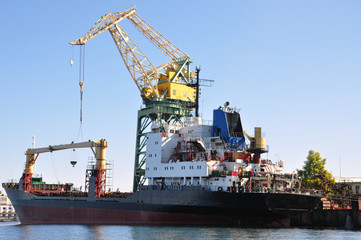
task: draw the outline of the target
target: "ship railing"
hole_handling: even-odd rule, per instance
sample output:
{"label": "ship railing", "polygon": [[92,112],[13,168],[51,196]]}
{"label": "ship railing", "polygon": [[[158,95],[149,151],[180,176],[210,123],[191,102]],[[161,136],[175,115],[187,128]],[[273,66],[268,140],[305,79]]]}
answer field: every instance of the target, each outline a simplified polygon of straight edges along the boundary
{"label": "ship railing", "polygon": [[19,180],[17,179],[9,179],[5,182],[8,183],[19,183]]}
{"label": "ship railing", "polygon": [[4,188],[17,189],[19,188],[19,183],[15,181],[14,182],[10,182],[2,183],[2,187]]}
{"label": "ship railing", "polygon": [[213,121],[211,120],[207,120],[203,119],[202,121],[203,125],[205,125],[212,126],[213,125]]}
{"label": "ship railing", "polygon": [[194,186],[176,185],[163,185],[165,186],[157,185],[147,185],[141,187],[141,190],[162,190],[179,191],[203,191],[207,190],[205,187],[201,186]]}

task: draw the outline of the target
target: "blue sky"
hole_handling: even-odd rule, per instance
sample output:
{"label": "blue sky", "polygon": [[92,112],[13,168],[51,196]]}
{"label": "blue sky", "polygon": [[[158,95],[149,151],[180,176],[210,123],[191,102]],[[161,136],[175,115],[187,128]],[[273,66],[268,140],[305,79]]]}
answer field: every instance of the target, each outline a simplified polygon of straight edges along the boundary
{"label": "blue sky", "polygon": [[[6,1],[1,3],[0,76],[2,91],[0,95],[0,109],[2,117],[0,121],[0,182],[20,178],[25,162],[24,152],[32,144],[32,136],[36,135],[36,146],[40,147],[78,140],[79,123],[78,48],[74,48],[74,66],[69,65],[71,48],[68,42],[84,35],[101,16],[109,12],[122,11],[135,4],[138,14],[186,53],[194,60],[193,69],[197,65],[202,66],[201,77],[217,80],[213,88],[202,88],[201,111],[204,118],[211,120],[212,110],[227,101],[233,106],[240,108],[244,128],[250,132],[256,127],[262,127],[270,147],[269,158],[273,160],[284,160],[286,171],[291,172],[301,167],[310,149],[320,152],[322,157],[327,158],[326,168],[336,176],[340,173],[339,163],[341,158],[342,176],[361,176],[361,161],[359,153],[361,130],[360,124],[361,84],[361,26],[361,1],[185,1],[181,2],[161,1],[107,1]],[[105,138],[109,141],[108,159],[114,161],[114,187],[127,192],[132,186],[137,112],[141,104],[139,93],[126,68],[109,33],[105,32],[86,43],[85,78],[83,112],[83,140]],[[77,186],[84,185],[85,168],[92,151],[85,149],[74,152],[68,151],[41,154],[36,164],[35,173],[42,174],[46,182],[74,182]],[[168,60],[124,20],[122,25],[157,67]],[[78,160],[77,167],[71,167],[69,160]]]}

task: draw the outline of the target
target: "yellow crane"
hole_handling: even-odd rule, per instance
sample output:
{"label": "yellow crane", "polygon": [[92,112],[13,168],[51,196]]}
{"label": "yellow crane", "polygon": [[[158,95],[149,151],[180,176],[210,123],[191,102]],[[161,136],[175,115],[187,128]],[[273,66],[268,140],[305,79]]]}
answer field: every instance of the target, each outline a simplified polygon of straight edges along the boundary
{"label": "yellow crane", "polygon": [[262,137],[262,132],[261,127],[255,127],[254,130],[255,133],[253,137],[251,134],[250,134],[245,130],[243,130],[244,135],[248,138],[250,142],[248,150],[249,152],[254,153],[253,159],[252,162],[255,163],[260,164],[261,158],[261,154],[269,151],[268,150],[266,147],[265,139],[266,138]]}
{"label": "yellow crane", "polygon": [[97,161],[96,165],[96,169],[94,169],[93,175],[95,179],[95,195],[98,197],[105,192],[105,183],[106,175],[105,177],[106,167],[106,148],[108,147],[108,143],[104,138],[99,141],[91,141],[75,143],[66,144],[60,145],[56,145],[40,148],[30,148],[25,152],[26,158],[25,169],[22,178],[22,189],[27,192],[31,191],[32,178],[34,165],[40,153],[52,152],[60,150],[82,148],[90,148],[94,154]]}
{"label": "yellow crane", "polygon": [[[190,70],[191,58],[182,51],[149,24],[136,13],[136,9],[132,9],[122,12],[115,12],[109,13],[101,17],[86,34],[82,37],[70,42],[71,45],[84,45],[91,39],[108,29],[130,74],[140,92],[145,107],[138,111],[137,129],[133,189],[135,192],[145,180],[144,175],[144,166],[146,159],[145,148],[147,143],[146,130],[152,121],[156,121],[162,129],[163,124],[167,124],[171,122],[182,122],[183,118],[190,115],[190,111],[194,108],[198,109],[196,84],[192,83],[192,79],[195,78],[195,72]],[[136,29],[144,35],[149,40],[166,56],[171,60],[169,62],[156,67],[152,63],[139,47],[119,24],[123,19],[128,19]]]}
{"label": "yellow crane", "polygon": [[[127,68],[138,88],[141,94],[142,98],[166,98],[175,99],[188,102],[195,102],[195,88],[186,85],[190,83],[190,79],[195,77],[195,73],[189,69],[191,61],[189,56],[182,51],[167,39],[137,14],[135,8],[124,12],[117,12],[109,13],[101,17],[93,26],[86,35],[71,42],[70,45],[85,45],[91,39],[108,29],[120,53]],[[155,67],[149,59],[132,39],[118,23],[126,18],[134,25],[134,27],[138,30],[167,56],[171,61],[165,64]],[[161,72],[162,68],[165,72]]]}

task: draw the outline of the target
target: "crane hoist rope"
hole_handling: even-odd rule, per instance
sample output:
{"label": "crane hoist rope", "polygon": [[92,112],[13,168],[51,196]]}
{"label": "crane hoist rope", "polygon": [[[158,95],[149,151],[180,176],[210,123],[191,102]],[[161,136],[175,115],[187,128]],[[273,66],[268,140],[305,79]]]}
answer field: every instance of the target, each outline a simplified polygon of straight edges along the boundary
{"label": "crane hoist rope", "polygon": [[73,59],[73,54],[74,46],[70,46],[70,59],[69,61],[71,68],[74,62]]}
{"label": "crane hoist rope", "polygon": [[[85,46],[81,45],[79,49],[79,73],[78,73],[80,92],[80,123],[78,133],[76,137],[76,140],[78,140],[80,135],[81,140],[83,140],[83,136],[82,132],[83,132],[82,128],[83,116],[83,92],[85,80]],[[71,56],[70,65],[72,66],[74,62],[73,61],[73,49],[71,49]]]}
{"label": "crane hoist rope", "polygon": [[[80,123],[78,133],[76,137],[76,140],[78,140],[80,135],[82,141],[83,139],[82,131],[83,113],[83,90],[85,81],[85,47],[86,46],[82,45],[81,46],[79,49],[79,71],[78,75],[79,79],[80,95]],[[73,51],[74,45],[71,45],[70,52],[70,64],[71,68],[74,62],[73,59]]]}
{"label": "crane hoist rope", "polygon": [[84,82],[85,76],[84,78],[85,72],[85,46],[81,46],[80,48],[79,61],[79,77],[80,95],[80,124],[82,124],[82,111],[83,93]]}

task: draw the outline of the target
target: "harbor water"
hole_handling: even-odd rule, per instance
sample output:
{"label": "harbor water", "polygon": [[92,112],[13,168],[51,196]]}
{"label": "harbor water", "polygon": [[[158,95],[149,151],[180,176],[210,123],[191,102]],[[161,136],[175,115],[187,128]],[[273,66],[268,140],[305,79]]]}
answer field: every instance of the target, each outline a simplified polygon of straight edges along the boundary
{"label": "harbor water", "polygon": [[17,222],[4,222],[0,224],[0,240],[8,240],[17,239],[26,240],[56,240],[60,239],[73,240],[83,240],[124,239],[148,240],[157,239],[243,239],[265,239],[270,240],[293,239],[307,240],[308,239],[321,239],[334,240],[345,239],[352,240],[361,239],[361,231],[353,231],[334,229],[279,228],[281,229],[269,228],[241,228],[185,227],[175,227],[169,226],[165,227],[151,226],[106,226],[70,225],[22,225]]}

